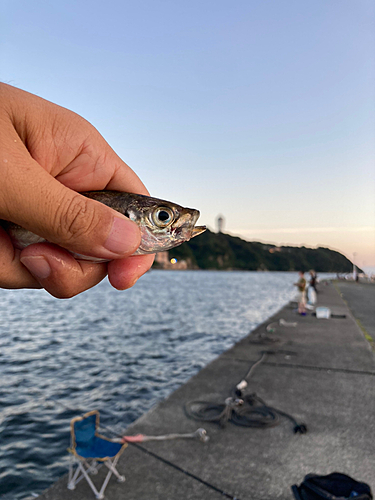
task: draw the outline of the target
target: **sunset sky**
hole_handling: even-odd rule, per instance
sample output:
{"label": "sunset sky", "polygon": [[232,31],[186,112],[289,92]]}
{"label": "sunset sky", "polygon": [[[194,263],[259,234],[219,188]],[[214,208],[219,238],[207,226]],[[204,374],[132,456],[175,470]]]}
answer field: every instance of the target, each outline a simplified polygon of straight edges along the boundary
{"label": "sunset sky", "polygon": [[5,0],[0,10],[1,80],[74,110],[93,123],[116,151],[139,175],[153,195],[201,210],[200,222],[215,230],[215,219],[220,213],[225,219],[225,231],[250,240],[292,245],[325,246],[338,250],[362,267],[375,266],[375,31],[375,3],[371,0],[319,0],[304,2],[295,0],[181,1],[177,0],[103,1],[67,0],[60,2]]}

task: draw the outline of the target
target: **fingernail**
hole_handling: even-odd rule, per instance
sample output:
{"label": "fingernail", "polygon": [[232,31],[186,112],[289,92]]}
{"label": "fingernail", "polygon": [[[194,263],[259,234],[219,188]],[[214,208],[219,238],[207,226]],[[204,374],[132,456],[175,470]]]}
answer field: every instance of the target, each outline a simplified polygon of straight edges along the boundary
{"label": "fingernail", "polygon": [[116,254],[121,255],[128,253],[132,251],[135,251],[136,247],[139,242],[139,231],[136,225],[128,220],[117,217],[115,217],[113,223],[110,233],[107,238],[103,246],[108,250]]}
{"label": "fingernail", "polygon": [[29,256],[27,257],[22,257],[21,260],[22,264],[26,267],[33,276],[38,279],[44,279],[48,278],[51,272],[50,266],[47,260],[42,256]]}

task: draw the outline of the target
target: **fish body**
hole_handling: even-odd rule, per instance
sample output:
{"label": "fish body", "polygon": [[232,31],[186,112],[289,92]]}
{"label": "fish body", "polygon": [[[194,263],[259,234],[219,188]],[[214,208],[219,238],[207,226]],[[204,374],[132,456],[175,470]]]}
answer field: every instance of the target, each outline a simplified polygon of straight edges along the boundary
{"label": "fish body", "polygon": [[[205,226],[194,226],[200,214],[198,210],[182,207],[174,203],[143,195],[114,191],[91,191],[80,194],[106,205],[127,217],[138,225],[141,233],[141,244],[133,255],[149,254],[169,250],[207,230]],[[2,225],[10,236],[14,246],[19,249],[25,248],[30,244],[46,242],[43,238],[11,222],[2,221]],[[77,254],[73,254],[78,258],[82,258],[88,260],[99,261],[99,259]]]}

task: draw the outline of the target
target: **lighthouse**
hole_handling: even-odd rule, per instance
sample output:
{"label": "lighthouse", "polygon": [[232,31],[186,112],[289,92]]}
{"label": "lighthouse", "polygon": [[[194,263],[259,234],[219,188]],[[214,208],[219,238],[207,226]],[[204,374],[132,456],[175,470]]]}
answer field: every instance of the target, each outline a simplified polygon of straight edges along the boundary
{"label": "lighthouse", "polygon": [[216,220],[217,232],[220,233],[223,231],[224,225],[224,219],[222,215],[219,215]]}

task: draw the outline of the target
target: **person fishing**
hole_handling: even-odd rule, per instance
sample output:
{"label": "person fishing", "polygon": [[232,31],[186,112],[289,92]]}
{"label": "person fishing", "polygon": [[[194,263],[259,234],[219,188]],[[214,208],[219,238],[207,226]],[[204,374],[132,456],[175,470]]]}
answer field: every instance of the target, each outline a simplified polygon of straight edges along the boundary
{"label": "person fishing", "polygon": [[[154,255],[139,255],[130,257],[140,244],[140,231],[134,222],[103,204],[81,196],[78,192],[108,189],[148,195],[147,189],[130,167],[120,159],[95,128],[83,118],[71,111],[21,90],[0,82],[0,120],[2,133],[0,140],[0,219],[11,221],[40,235],[54,244],[42,243],[31,245],[21,251],[15,249],[7,233],[0,226],[0,287],[8,289],[43,288],[57,298],[70,298],[96,285],[107,275],[112,286],[121,290],[131,287],[152,265]],[[106,263],[95,263],[76,259],[66,250],[111,261]]]}
{"label": "person fishing", "polygon": [[317,287],[317,275],[315,271],[316,270],[310,270],[309,273],[310,275],[309,286],[313,288],[316,294],[317,292],[318,294]]}
{"label": "person fishing", "polygon": [[298,313],[302,315],[306,315],[306,280],[302,271],[299,271],[299,280],[294,284],[298,289]]}

